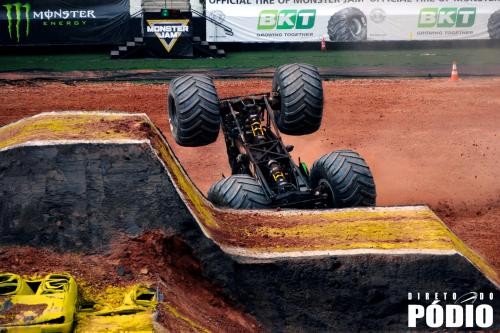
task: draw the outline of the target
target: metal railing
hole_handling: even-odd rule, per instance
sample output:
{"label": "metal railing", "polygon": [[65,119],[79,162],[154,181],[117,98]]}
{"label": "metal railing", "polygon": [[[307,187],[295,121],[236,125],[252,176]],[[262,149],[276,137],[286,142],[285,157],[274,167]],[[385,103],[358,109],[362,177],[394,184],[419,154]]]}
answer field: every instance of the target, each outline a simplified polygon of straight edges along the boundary
{"label": "metal railing", "polygon": [[137,11],[130,15],[131,18],[141,17],[143,12],[143,10],[141,9]]}
{"label": "metal railing", "polygon": [[207,16],[201,12],[198,11],[194,9],[191,9],[191,12],[199,16],[204,18],[208,21],[217,26],[221,27],[224,31],[226,35],[233,36],[234,34],[232,28]]}

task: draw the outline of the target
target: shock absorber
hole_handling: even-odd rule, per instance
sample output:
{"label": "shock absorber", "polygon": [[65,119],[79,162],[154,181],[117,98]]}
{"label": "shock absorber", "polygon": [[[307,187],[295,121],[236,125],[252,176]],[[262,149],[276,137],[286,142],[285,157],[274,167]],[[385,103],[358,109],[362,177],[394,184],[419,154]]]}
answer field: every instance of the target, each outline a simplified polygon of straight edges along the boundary
{"label": "shock absorber", "polygon": [[286,179],[280,164],[275,160],[270,160],[267,164],[267,165],[269,169],[270,175],[272,178],[276,183],[278,187],[279,192],[285,192],[290,186],[290,185]]}
{"label": "shock absorber", "polygon": [[253,113],[251,114],[250,114],[248,119],[252,133],[253,137],[255,138],[257,142],[260,142],[265,140],[264,131],[260,118],[258,114],[259,113]]}

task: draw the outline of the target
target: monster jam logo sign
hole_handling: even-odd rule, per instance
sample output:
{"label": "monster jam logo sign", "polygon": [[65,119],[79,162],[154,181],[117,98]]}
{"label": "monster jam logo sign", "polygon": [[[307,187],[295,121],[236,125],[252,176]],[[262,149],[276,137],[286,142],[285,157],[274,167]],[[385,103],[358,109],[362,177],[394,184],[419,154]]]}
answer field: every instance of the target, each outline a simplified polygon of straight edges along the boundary
{"label": "monster jam logo sign", "polygon": [[154,33],[160,41],[167,52],[170,52],[176,43],[178,39],[184,32],[189,33],[188,19],[177,19],[173,20],[147,20],[147,33]]}
{"label": "monster jam logo sign", "polygon": [[[30,28],[30,15],[31,5],[28,3],[23,4],[19,2],[14,3],[10,3],[2,5],[6,11],[7,22],[9,35],[10,39],[16,39],[19,44],[22,34],[21,30],[22,20],[24,18],[25,23],[24,34],[27,38],[29,36]],[[14,26],[14,21],[15,23],[15,29]],[[15,30],[15,36],[14,33],[14,28]]]}

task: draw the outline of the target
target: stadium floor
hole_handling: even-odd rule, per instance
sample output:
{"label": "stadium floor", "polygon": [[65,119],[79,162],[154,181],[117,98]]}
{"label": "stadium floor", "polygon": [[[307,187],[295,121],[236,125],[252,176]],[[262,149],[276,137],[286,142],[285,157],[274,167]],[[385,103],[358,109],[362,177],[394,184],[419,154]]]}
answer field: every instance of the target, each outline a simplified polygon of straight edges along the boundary
{"label": "stadium floor", "polygon": [[145,59],[111,60],[108,54],[102,53],[87,54],[7,55],[0,55],[0,80],[32,80],[36,79],[55,80],[159,80],[170,79],[182,70],[186,70],[206,73],[217,78],[235,78],[250,77],[267,78],[271,76],[274,68],[282,64],[297,62],[313,64],[319,67],[324,78],[335,77],[426,77],[449,76],[452,62],[457,61],[461,75],[478,76],[500,75],[500,48],[486,47],[478,48],[432,48],[385,50],[334,50],[323,52],[319,51],[282,51],[232,52],[222,59],[208,59],[204,58],[188,59]]}

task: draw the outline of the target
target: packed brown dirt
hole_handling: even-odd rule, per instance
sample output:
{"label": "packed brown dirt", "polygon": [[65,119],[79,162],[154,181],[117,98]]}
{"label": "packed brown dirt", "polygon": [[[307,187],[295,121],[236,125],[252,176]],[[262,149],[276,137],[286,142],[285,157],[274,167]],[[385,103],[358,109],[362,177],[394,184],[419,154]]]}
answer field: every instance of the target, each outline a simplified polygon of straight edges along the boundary
{"label": "packed brown dirt", "polygon": [[[457,235],[500,271],[500,253],[498,249],[500,210],[500,179],[498,169],[500,162],[500,78],[466,79],[459,82],[450,82],[444,79],[424,80],[353,80],[325,82],[325,116],[320,130],[314,134],[302,137],[284,137],[285,143],[295,145],[294,158],[299,157],[309,165],[322,155],[336,149],[352,148],[363,155],[373,171],[378,191],[378,205],[401,205],[423,203],[429,204]],[[184,148],[174,145],[169,132],[166,114],[166,93],[169,85],[120,83],[90,84],[30,83],[14,85],[3,85],[0,97],[0,125],[44,111],[67,110],[113,110],[147,113],[167,136],[186,170],[202,191],[206,192],[209,186],[223,174],[230,175],[222,134],[215,144],[199,148]],[[224,97],[269,91],[271,84],[269,80],[216,81],[219,97]]]}

